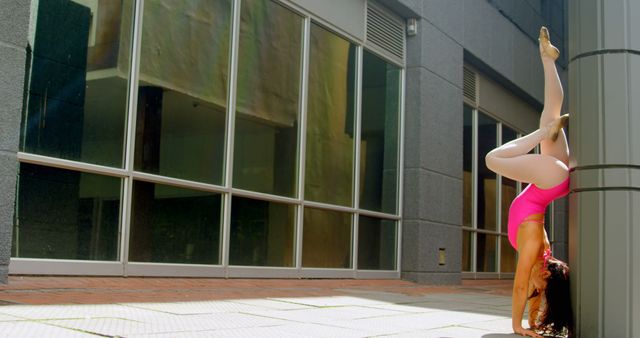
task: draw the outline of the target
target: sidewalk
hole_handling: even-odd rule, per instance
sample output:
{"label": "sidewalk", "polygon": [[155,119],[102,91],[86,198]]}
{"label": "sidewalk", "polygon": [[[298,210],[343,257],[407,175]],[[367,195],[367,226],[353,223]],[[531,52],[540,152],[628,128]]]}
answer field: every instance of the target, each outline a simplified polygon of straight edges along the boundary
{"label": "sidewalk", "polygon": [[0,285],[0,330],[2,337],[271,337],[470,337],[496,338],[517,337],[511,334],[510,303],[511,281],[466,281],[460,286],[426,286],[399,280],[334,280],[222,279],[146,278],[58,277],[30,277],[10,276],[8,285]]}

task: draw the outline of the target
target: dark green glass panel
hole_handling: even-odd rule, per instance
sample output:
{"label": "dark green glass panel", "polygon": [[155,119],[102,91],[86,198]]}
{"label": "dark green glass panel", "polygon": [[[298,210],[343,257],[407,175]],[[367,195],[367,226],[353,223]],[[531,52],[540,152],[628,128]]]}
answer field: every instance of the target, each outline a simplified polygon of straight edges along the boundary
{"label": "dark green glass panel", "polygon": [[497,272],[496,266],[497,256],[497,235],[490,235],[482,233],[476,233],[477,238],[476,257],[476,264],[477,272]]}
{"label": "dark green glass panel", "polygon": [[359,230],[358,239],[358,270],[396,270],[397,244],[397,221],[386,220],[364,216],[360,216],[358,226]]}
{"label": "dark green glass panel", "polygon": [[139,181],[134,181],[133,188],[130,239],[129,260],[135,262],[172,263],[201,264],[219,264],[221,217],[221,194],[174,187]]}
{"label": "dark green glass panel", "polygon": [[475,232],[466,231],[462,231],[462,267],[461,265],[462,271],[466,271],[468,272],[472,271],[472,260],[473,254],[471,249],[472,243],[472,237]]}
{"label": "dark green glass panel", "polygon": [[295,265],[294,256],[295,248],[294,244],[295,238],[295,206],[239,197],[234,197],[232,202],[229,265],[290,267]]}
{"label": "dark green glass panel", "polygon": [[474,226],[473,225],[473,164],[473,129],[472,120],[473,111],[471,107],[464,105],[463,114],[463,226],[470,227]]}
{"label": "dark green glass panel", "polygon": [[399,136],[400,100],[400,68],[385,61],[369,52],[365,51],[363,57],[361,142],[360,155],[360,207],[369,210],[391,213],[397,213]]}
{"label": "dark green glass panel", "polygon": [[190,1],[148,1],[144,5],[136,131],[136,146],[134,166],[136,170],[166,176],[214,184],[223,184],[224,166],[228,70],[230,41],[231,1],[194,0]]}
{"label": "dark green glass panel", "polygon": [[123,161],[128,88],[131,24],[133,5],[132,0],[118,1],[95,1],[88,7],[76,1],[38,1],[35,7],[31,52],[28,56],[27,98],[22,128],[21,151],[54,157],[122,168]]}
{"label": "dark green glass panel", "polygon": [[504,272],[511,273],[515,272],[517,262],[516,251],[511,245],[509,241],[507,236],[500,236],[501,252],[500,257],[501,255],[500,268],[500,272]]}
{"label": "dark green glass panel", "polygon": [[493,150],[497,145],[497,121],[489,117],[482,113],[478,113],[478,132],[477,147],[478,151],[477,160],[477,166],[478,170],[477,177],[477,227],[480,229],[493,230],[497,230],[497,188],[497,175],[487,167],[484,159],[489,151]]}
{"label": "dark green glass panel", "polygon": [[305,179],[305,199],[321,202],[348,206],[352,205],[354,165],[354,121],[355,99],[355,57],[356,50],[354,45],[313,23],[311,27],[311,37],[308,92]]}
{"label": "dark green glass panel", "polygon": [[304,215],[302,266],[313,268],[350,268],[352,264],[352,215],[344,212],[322,210],[309,208],[304,208]]}
{"label": "dark green glass panel", "polygon": [[116,261],[119,255],[119,227],[121,179],[24,163],[21,163],[17,190],[16,219],[13,231],[14,238],[12,252],[13,257],[32,258]]}
{"label": "dark green glass panel", "polygon": [[242,189],[285,196],[296,196],[298,146],[299,111],[299,92],[302,46],[302,17],[273,1],[255,0],[242,2],[238,56],[237,99],[234,146],[233,187]]}

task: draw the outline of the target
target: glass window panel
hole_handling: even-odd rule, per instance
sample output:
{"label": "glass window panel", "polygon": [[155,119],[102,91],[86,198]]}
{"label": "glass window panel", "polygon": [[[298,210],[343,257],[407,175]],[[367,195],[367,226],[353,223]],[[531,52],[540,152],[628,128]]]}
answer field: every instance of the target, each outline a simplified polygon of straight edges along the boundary
{"label": "glass window panel", "polygon": [[474,234],[474,232],[468,231],[463,231],[462,242],[462,271],[472,271],[472,237]]}
{"label": "glass window panel", "polygon": [[294,255],[295,249],[294,242],[295,238],[295,207],[291,205],[258,200],[238,197],[233,197],[231,221],[229,259],[229,264],[233,265],[290,267],[295,265]]}
{"label": "glass window panel", "polygon": [[497,177],[495,173],[486,167],[485,158],[486,154],[496,147],[497,133],[497,121],[481,113],[478,113],[478,145],[477,143],[478,154],[477,193],[478,191],[477,204],[477,225],[478,229],[497,230],[497,221],[496,217],[497,213]]}
{"label": "glass window panel", "polygon": [[363,270],[396,270],[396,256],[397,249],[396,245],[397,229],[397,221],[374,218],[360,215],[358,227],[358,264],[357,268]]}
{"label": "glass window panel", "polygon": [[497,236],[480,233],[476,234],[477,238],[476,257],[477,259],[476,264],[477,272],[497,272],[496,268],[497,252]]}
{"label": "glass window panel", "polygon": [[473,167],[472,163],[473,143],[473,135],[472,116],[473,112],[471,107],[464,105],[463,116],[463,226],[472,227],[473,204]]}
{"label": "glass window panel", "polygon": [[391,64],[364,50],[363,61],[362,88],[362,103],[360,177],[360,208],[391,213],[396,213],[397,206],[398,166],[399,129],[400,68]]}
{"label": "glass window panel", "polygon": [[555,201],[552,201],[547,207],[545,210],[544,221],[544,227],[547,234],[548,239],[553,243],[555,239],[553,231],[553,221],[552,212],[554,205]]}
{"label": "glass window panel", "polygon": [[29,38],[32,51],[29,67],[28,92],[22,131],[21,150],[25,152],[109,166],[122,167],[123,156],[128,84],[131,25],[133,4],[132,0],[116,1],[106,0],[76,1],[39,1],[34,14],[35,22]]}
{"label": "glass window panel", "polygon": [[139,181],[133,182],[129,261],[138,262],[203,264],[219,264],[221,217],[221,194],[206,192]]}
{"label": "glass window panel", "polygon": [[298,116],[300,74],[302,49],[301,36],[303,21],[301,17],[272,1],[243,1],[241,8],[237,85],[237,103],[235,127],[233,177],[233,186],[237,188],[286,196],[294,196],[296,192],[299,117]]}
{"label": "glass window panel", "polygon": [[313,23],[311,27],[311,37],[308,94],[305,181],[305,199],[322,202],[350,206],[352,204],[354,153],[355,63],[356,46]]}
{"label": "glass window panel", "polygon": [[14,238],[12,252],[13,257],[56,259],[92,260],[115,261],[119,257],[119,227],[121,179],[24,163],[21,163],[17,190],[16,219],[13,231]]}
{"label": "glass window panel", "polygon": [[516,251],[511,245],[509,241],[507,236],[500,236],[501,245],[500,264],[500,272],[515,272],[515,269],[517,261],[516,255]]}
{"label": "glass window panel", "polygon": [[302,266],[316,268],[350,268],[352,265],[352,239],[352,215],[344,212],[331,211],[309,208],[304,208],[304,215]]}
{"label": "glass window panel", "polygon": [[223,179],[224,155],[227,97],[228,61],[230,38],[231,1],[196,0],[171,2],[149,1],[144,5],[136,133],[135,169],[155,174],[221,185]]}
{"label": "glass window panel", "polygon": [[[508,216],[509,208],[512,202],[517,195],[517,182],[506,177],[502,176],[501,190],[502,194],[501,209],[501,232],[507,233],[508,221]],[[502,130],[502,144],[508,143],[508,142],[517,138],[518,137],[517,132],[503,125]]]}

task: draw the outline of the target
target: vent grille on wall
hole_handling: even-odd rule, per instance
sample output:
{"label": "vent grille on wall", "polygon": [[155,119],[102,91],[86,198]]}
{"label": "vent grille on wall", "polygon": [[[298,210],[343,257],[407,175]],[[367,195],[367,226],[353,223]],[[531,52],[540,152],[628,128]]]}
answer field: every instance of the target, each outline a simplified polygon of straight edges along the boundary
{"label": "vent grille on wall", "polygon": [[381,7],[369,1],[367,6],[366,41],[366,46],[401,64],[404,64],[405,52],[405,21]]}
{"label": "vent grille on wall", "polygon": [[474,106],[477,102],[477,74],[472,70],[466,67],[463,67],[463,92],[465,99],[469,100]]}

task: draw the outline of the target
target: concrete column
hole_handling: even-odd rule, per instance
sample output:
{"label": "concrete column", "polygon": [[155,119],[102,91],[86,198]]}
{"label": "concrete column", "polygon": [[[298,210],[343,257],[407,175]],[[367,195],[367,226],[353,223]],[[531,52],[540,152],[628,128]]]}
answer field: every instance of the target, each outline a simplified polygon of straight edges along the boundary
{"label": "concrete column", "polygon": [[[458,1],[448,7],[449,2],[442,2],[441,12],[423,10],[427,3],[420,1],[402,1],[420,16],[417,35],[407,38],[405,129],[404,200],[402,243],[402,279],[428,284],[459,284],[461,279],[461,262],[462,242],[461,237],[462,207],[462,152],[463,148],[462,119],[463,102],[462,87],[463,47],[443,31],[462,33],[462,4]],[[440,14],[450,19],[442,21],[448,27],[438,27],[433,24]],[[445,262],[440,265],[439,258],[440,249],[444,250]]]}
{"label": "concrete column", "polygon": [[2,0],[0,6],[0,147],[0,283],[6,283],[11,250],[14,212],[16,179],[18,167],[17,155],[20,132],[21,112],[23,101],[23,88],[25,73],[27,39],[29,24],[30,0]]}
{"label": "concrete column", "polygon": [[578,337],[640,337],[640,273],[640,21],[640,0],[611,1],[605,0],[570,1],[569,16],[570,61],[569,66],[569,108],[572,113],[570,124],[571,164],[575,170],[571,176],[571,187],[569,219],[569,253],[572,272],[572,292]]}

